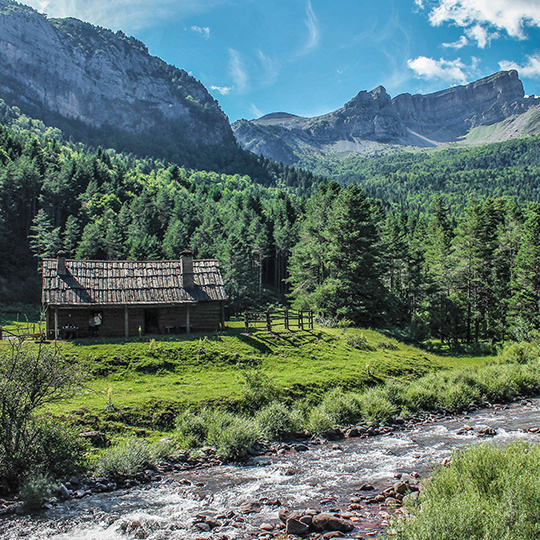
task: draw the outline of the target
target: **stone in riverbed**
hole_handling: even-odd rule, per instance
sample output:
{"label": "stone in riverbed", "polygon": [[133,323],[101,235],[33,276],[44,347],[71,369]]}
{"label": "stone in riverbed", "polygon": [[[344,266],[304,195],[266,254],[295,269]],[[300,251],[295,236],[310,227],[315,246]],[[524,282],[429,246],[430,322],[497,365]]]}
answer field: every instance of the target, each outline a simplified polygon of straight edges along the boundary
{"label": "stone in riverbed", "polygon": [[341,517],[337,517],[332,514],[322,513],[313,517],[312,523],[313,527],[316,531],[338,531],[342,532],[347,533],[353,530],[354,526],[352,522]]}
{"label": "stone in riverbed", "polygon": [[286,523],[286,534],[301,535],[307,534],[309,531],[309,526],[298,519],[294,518],[289,518]]}

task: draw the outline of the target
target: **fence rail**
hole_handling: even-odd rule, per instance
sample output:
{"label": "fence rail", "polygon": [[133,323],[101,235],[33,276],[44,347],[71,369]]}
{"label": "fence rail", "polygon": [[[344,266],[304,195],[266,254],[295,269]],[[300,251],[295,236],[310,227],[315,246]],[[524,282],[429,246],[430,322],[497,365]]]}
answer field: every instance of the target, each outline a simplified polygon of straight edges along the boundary
{"label": "fence rail", "polygon": [[312,330],[314,326],[314,318],[312,310],[302,310],[296,311],[285,309],[283,310],[277,310],[258,312],[245,312],[244,317],[245,331],[248,332],[252,329],[264,329],[270,332],[274,332],[279,329],[283,329],[287,331],[295,330]]}

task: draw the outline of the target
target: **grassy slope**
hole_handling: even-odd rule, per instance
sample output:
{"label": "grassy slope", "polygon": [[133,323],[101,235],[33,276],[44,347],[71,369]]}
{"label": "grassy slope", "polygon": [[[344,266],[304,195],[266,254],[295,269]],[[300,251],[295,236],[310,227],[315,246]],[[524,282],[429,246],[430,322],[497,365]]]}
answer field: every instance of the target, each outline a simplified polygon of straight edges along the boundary
{"label": "grassy slope", "polygon": [[[490,357],[462,358],[440,357],[394,341],[373,330],[349,329],[345,330],[317,328],[313,331],[283,332],[276,336],[260,331],[245,335],[240,328],[231,328],[225,333],[156,340],[80,341],[60,344],[61,353],[69,357],[78,358],[92,375],[86,387],[75,398],[56,407],[54,412],[68,414],[83,407],[103,419],[110,398],[117,411],[127,411],[120,417],[109,416],[109,420],[117,420],[121,423],[151,427],[153,423],[151,419],[167,410],[175,411],[209,402],[232,404],[241,397],[244,386],[243,372],[258,367],[271,377],[285,399],[293,400],[309,396],[315,397],[336,386],[351,389],[372,385],[389,378],[413,378],[437,369],[486,363]],[[360,350],[350,345],[351,340],[362,336],[373,350]]]}

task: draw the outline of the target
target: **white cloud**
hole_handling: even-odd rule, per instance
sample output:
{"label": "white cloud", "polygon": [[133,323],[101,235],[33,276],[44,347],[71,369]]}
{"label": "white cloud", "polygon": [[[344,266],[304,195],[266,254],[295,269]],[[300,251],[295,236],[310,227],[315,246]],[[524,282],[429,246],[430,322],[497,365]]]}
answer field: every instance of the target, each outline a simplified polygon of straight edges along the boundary
{"label": "white cloud", "polygon": [[229,63],[229,71],[232,78],[234,82],[235,88],[241,93],[246,91],[248,87],[249,79],[248,74],[246,70],[240,54],[239,52],[229,47],[229,54],[230,58]]}
{"label": "white cloud", "polygon": [[255,117],[258,118],[262,117],[265,113],[253,104],[251,104],[251,110]]}
{"label": "white cloud", "polygon": [[270,86],[275,83],[279,76],[281,70],[281,66],[279,62],[275,59],[258,50],[257,55],[263,71],[262,76],[262,84],[265,86]]}
{"label": "white cloud", "polygon": [[[540,2],[536,0],[433,0],[429,18],[432,25],[439,26],[446,22],[455,24],[461,27],[468,28],[475,37],[480,47],[489,43],[488,34],[495,38],[494,31],[505,31],[509,36],[520,39],[526,39],[525,28],[530,25],[540,27]],[[484,38],[476,26],[480,28],[485,32]],[[425,7],[425,3],[415,2]]]}
{"label": "white cloud", "polygon": [[74,17],[98,25],[116,30],[133,31],[154,25],[173,16],[177,19],[181,19],[193,14],[204,12],[216,5],[223,4],[229,0],[153,0],[149,2],[145,0],[24,0],[24,3],[42,12],[46,12],[50,17]]}
{"label": "white cloud", "polygon": [[193,31],[201,34],[205,39],[209,39],[210,35],[210,28],[206,27],[192,26],[191,29]]}
{"label": "white cloud", "polygon": [[300,52],[300,55],[304,55],[309,53],[315,49],[319,45],[320,39],[320,31],[318,21],[315,13],[313,9],[311,4],[311,0],[308,0],[306,6],[306,16],[305,23],[308,29],[308,39],[306,43]]}
{"label": "white cloud", "polygon": [[468,82],[470,73],[476,68],[478,61],[475,57],[471,66],[465,65],[459,58],[455,60],[435,59],[422,56],[406,61],[409,68],[413,70],[418,77],[429,79],[437,79],[452,83],[459,83],[464,84]]}
{"label": "white cloud", "polygon": [[466,36],[462,35],[458,41],[447,43],[442,43],[442,46],[446,48],[460,49],[469,44],[469,42]]}
{"label": "white cloud", "polygon": [[533,55],[527,56],[527,62],[522,66],[514,62],[504,60],[499,62],[499,66],[504,70],[516,69],[522,77],[533,78],[540,78],[540,52]]}
{"label": "white cloud", "polygon": [[226,95],[230,93],[233,89],[233,87],[211,85],[210,88],[212,90],[216,91],[222,95]]}
{"label": "white cloud", "polygon": [[485,28],[478,24],[475,25],[465,30],[465,31],[468,38],[473,41],[476,41],[478,47],[484,49],[490,42],[493,37],[498,37],[497,33],[493,34],[489,34]]}

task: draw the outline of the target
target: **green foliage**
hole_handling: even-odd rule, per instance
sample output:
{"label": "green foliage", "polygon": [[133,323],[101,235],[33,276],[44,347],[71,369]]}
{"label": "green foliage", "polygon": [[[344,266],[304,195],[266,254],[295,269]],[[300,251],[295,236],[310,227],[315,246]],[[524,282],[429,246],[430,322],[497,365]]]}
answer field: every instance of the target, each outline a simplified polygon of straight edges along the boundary
{"label": "green foliage", "polygon": [[53,484],[48,475],[41,472],[37,472],[29,475],[24,481],[21,486],[19,494],[24,506],[26,510],[35,510],[40,509],[44,501],[51,496],[53,489]]}
{"label": "green foliage", "polygon": [[132,477],[143,470],[151,462],[152,458],[151,448],[148,442],[140,439],[132,438],[119,445],[111,447],[104,452],[94,464],[95,473],[99,476],[110,477],[119,476]]}
{"label": "green foliage", "polygon": [[265,405],[271,402],[277,398],[279,393],[277,387],[274,385],[270,376],[259,369],[254,369],[241,372],[245,380],[245,386],[241,402],[242,409],[253,412],[258,410]]}
{"label": "green foliage", "polygon": [[475,445],[468,449],[455,452],[450,466],[439,469],[420,496],[420,504],[410,509],[415,518],[407,520],[394,520],[393,526],[397,531],[398,540],[426,540],[451,538],[457,540],[498,540],[502,538],[517,540],[525,540],[538,536],[540,529],[537,517],[540,510],[540,488],[536,479],[540,473],[540,447],[517,441],[501,449],[490,445]]}
{"label": "green foliage", "polygon": [[214,409],[204,409],[199,412],[188,412],[180,417],[177,424],[177,431],[185,446],[193,448],[207,445],[215,447],[220,455],[232,459],[241,457],[247,452],[259,441],[261,434],[254,419],[244,417],[224,410]]}
{"label": "green foliage", "polygon": [[284,404],[278,401],[274,401],[269,404],[257,412],[256,419],[260,430],[263,435],[270,440],[283,440],[300,431],[302,419],[298,410],[291,410]]}
{"label": "green foliage", "polygon": [[46,474],[57,476],[76,468],[80,463],[81,445],[69,431],[44,420],[39,414],[45,406],[58,402],[72,395],[81,378],[75,366],[69,363],[53,350],[37,348],[19,343],[12,346],[11,350],[0,351],[0,487],[9,490],[16,489],[29,471],[39,468]]}

